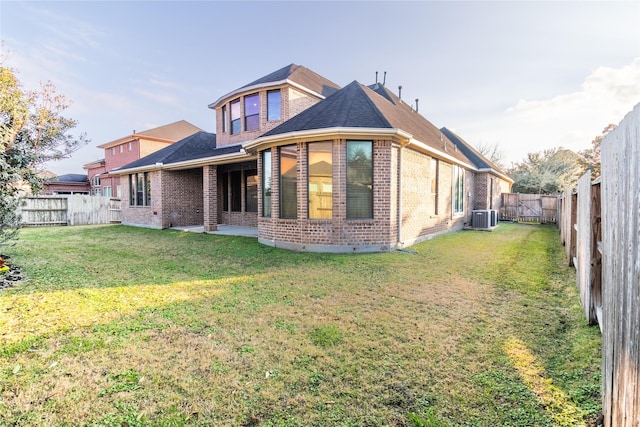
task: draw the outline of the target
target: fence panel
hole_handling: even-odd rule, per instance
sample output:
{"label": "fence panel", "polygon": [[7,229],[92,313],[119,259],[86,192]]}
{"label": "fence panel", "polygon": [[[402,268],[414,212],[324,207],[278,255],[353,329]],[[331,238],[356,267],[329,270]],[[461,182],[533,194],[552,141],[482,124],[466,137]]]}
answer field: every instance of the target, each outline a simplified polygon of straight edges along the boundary
{"label": "fence panel", "polygon": [[640,104],[614,129],[602,141],[601,155],[602,171],[601,189],[602,203],[602,261],[603,391],[603,410],[605,426],[636,427],[640,425],[640,231]]}
{"label": "fence panel", "polygon": [[578,187],[576,208],[577,214],[575,239],[576,251],[573,263],[576,269],[576,279],[585,316],[589,323],[593,324],[597,322],[595,310],[592,299],[592,279],[591,275],[592,271],[591,264],[592,266],[592,219],[591,172],[587,171],[578,181]]}
{"label": "fence panel", "polygon": [[501,219],[524,222],[549,223],[557,223],[558,196],[552,195],[531,194],[511,193],[502,193],[502,206],[500,214]]}
{"label": "fence panel", "polygon": [[65,195],[61,196],[47,196],[27,197],[23,199],[22,204],[18,212],[22,217],[21,224],[25,226],[68,225],[79,225],[106,224],[120,221],[120,200],[107,197],[80,195]]}

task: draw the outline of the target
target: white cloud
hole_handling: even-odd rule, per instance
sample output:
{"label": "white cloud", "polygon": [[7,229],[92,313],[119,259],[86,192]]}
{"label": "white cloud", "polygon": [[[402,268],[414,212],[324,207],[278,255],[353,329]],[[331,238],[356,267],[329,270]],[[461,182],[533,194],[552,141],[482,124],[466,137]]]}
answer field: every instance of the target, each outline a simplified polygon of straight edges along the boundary
{"label": "white cloud", "polygon": [[558,95],[548,99],[532,100],[522,99],[496,117],[470,123],[459,129],[460,134],[470,142],[479,141],[498,144],[505,150],[507,163],[520,161],[527,153],[555,147],[562,147],[577,151],[588,148],[591,142],[609,123],[618,124],[623,118],[640,100],[640,58],[636,58],[632,63],[620,68],[599,67],[584,79],[579,91]]}

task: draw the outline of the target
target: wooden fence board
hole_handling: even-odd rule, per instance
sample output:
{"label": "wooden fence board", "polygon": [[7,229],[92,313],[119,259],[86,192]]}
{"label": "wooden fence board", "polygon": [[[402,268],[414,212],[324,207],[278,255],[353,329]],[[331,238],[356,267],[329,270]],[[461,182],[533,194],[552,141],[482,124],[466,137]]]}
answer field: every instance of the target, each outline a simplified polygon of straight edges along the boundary
{"label": "wooden fence board", "polygon": [[557,211],[558,207],[557,201],[559,196],[553,195],[530,194],[514,193],[502,193],[502,206],[500,212],[500,219],[522,222],[549,223],[556,223],[558,215]]}
{"label": "wooden fence board", "polygon": [[602,209],[602,261],[603,387],[603,410],[605,426],[640,426],[640,420],[640,230],[640,104],[612,131],[604,138],[602,144],[602,179],[601,183]]}

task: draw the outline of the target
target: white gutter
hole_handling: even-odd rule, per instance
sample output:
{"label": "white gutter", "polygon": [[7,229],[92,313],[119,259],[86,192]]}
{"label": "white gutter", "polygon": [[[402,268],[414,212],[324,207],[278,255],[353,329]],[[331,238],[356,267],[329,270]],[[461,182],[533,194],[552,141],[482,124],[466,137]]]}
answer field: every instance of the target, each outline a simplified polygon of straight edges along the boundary
{"label": "white gutter", "polygon": [[429,146],[417,140],[409,133],[400,129],[394,128],[364,128],[342,127],[336,127],[332,128],[328,128],[299,131],[276,135],[261,137],[245,143],[244,147],[247,151],[254,150],[263,145],[284,145],[293,142],[302,142],[316,140],[320,138],[327,139],[353,138],[358,137],[362,138],[379,139],[379,137],[387,137],[394,140],[402,145],[409,146],[419,151],[430,154],[437,157],[462,166],[469,170],[478,171],[478,168],[471,164],[460,160],[444,152]]}
{"label": "white gutter", "polygon": [[492,173],[502,179],[511,183],[515,182],[514,181],[513,179],[502,173],[492,168],[482,168],[477,170],[479,171],[477,172],[485,172]]}

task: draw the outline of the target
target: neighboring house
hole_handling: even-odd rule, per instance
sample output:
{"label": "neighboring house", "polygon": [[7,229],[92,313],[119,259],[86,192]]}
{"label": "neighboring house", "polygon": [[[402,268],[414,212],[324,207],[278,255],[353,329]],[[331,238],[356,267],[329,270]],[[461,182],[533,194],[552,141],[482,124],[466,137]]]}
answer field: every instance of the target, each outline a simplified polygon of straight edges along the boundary
{"label": "neighboring house", "polygon": [[157,228],[203,224],[205,231],[215,231],[219,223],[258,227],[259,241],[265,244],[294,250],[339,252],[352,251],[386,251],[408,246],[441,233],[461,229],[470,222],[473,209],[499,209],[500,191],[509,191],[512,180],[461,139],[445,128],[439,130],[381,84],[366,86],[354,81],[343,89],[306,68],[292,64],[223,96],[209,106],[216,111],[217,135],[200,132],[148,156],[128,164],[116,171],[123,179],[122,223]]}
{"label": "neighboring house", "polygon": [[68,195],[79,194],[86,195],[90,194],[90,188],[88,178],[86,174],[66,174],[64,175],[56,176],[45,181],[43,189],[43,194],[48,195]]}
{"label": "neighboring house", "polygon": [[104,158],[84,165],[83,168],[87,170],[88,180],[90,184],[90,191],[92,195],[101,195],[111,197],[122,197],[122,193],[120,181],[120,175],[113,173],[117,168],[164,148],[175,142],[202,130],[186,121],[182,120],[177,122],[140,132],[134,130],[132,134],[98,146],[104,150]]}

